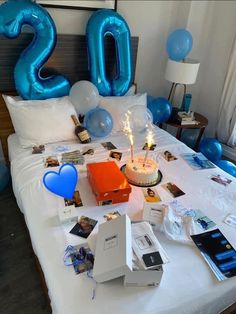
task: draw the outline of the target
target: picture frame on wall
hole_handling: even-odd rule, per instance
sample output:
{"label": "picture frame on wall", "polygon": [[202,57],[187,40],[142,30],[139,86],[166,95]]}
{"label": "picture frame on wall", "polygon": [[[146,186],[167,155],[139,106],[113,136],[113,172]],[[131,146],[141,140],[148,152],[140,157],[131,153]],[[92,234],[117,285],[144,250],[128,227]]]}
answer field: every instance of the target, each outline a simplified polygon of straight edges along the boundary
{"label": "picture frame on wall", "polygon": [[116,11],[117,7],[117,0],[66,0],[37,0],[36,2],[46,7],[65,8],[72,9],[89,10],[108,9],[112,9]]}

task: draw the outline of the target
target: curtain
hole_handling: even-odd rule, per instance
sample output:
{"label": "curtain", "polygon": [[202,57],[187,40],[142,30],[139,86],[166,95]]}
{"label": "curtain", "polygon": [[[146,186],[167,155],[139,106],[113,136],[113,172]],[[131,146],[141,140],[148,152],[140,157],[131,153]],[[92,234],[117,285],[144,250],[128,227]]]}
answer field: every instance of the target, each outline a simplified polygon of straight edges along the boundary
{"label": "curtain", "polygon": [[231,53],[227,72],[223,89],[219,113],[217,129],[217,137],[221,142],[233,147],[236,147],[236,39],[235,37]]}

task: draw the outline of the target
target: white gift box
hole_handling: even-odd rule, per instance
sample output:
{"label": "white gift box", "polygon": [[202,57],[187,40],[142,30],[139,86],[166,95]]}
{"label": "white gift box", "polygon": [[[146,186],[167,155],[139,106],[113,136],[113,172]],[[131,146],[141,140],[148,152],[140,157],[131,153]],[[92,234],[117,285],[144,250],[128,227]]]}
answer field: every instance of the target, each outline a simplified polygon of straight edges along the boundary
{"label": "white gift box", "polygon": [[133,263],[132,262],[133,255],[132,244],[131,221],[127,215],[123,215],[115,219],[104,223],[100,225],[98,230],[93,273],[94,279],[99,283],[114,279],[119,277],[124,276],[124,284],[128,286],[155,286],[159,284],[163,273],[162,267],[160,266],[153,270],[133,270],[132,267]]}
{"label": "white gift box", "polygon": [[67,207],[63,207],[58,209],[58,217],[61,223],[65,223],[69,222],[78,221],[78,214],[76,208],[73,206],[69,206]]}

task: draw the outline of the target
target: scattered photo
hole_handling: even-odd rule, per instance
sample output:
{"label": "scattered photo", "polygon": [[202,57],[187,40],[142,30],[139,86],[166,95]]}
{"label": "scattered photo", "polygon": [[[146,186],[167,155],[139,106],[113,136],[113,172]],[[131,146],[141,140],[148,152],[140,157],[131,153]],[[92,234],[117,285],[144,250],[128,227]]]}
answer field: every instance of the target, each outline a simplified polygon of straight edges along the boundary
{"label": "scattered photo", "polygon": [[94,155],[94,151],[95,152],[93,148],[89,147],[85,147],[82,151],[82,155],[84,156],[85,155],[92,155],[90,156]]}
{"label": "scattered photo", "polygon": [[97,223],[97,220],[95,220],[91,218],[85,216],[81,216],[78,223],[74,226],[70,232],[72,234],[85,238],[87,238],[93,230]]}
{"label": "scattered photo", "polygon": [[117,211],[115,211],[113,212],[108,213],[103,216],[104,217],[106,221],[110,221],[115,219],[119,217],[120,216],[122,215]]}
{"label": "scattered photo", "polygon": [[216,175],[213,175],[209,178],[213,181],[224,186],[227,186],[233,181],[229,179],[220,175],[220,174]]}
{"label": "scattered photo", "polygon": [[[149,149],[150,151],[154,151],[157,145],[156,144],[152,144]],[[143,145],[143,150],[147,150],[148,148],[148,143],[145,143],[144,147]]]}
{"label": "scattered photo", "polygon": [[59,161],[57,157],[58,156],[50,156],[46,158],[44,162],[44,164],[46,168],[53,167],[58,167],[59,165]]}
{"label": "scattered photo", "polygon": [[99,206],[111,205],[112,204],[112,200],[102,200],[104,201],[99,201]]}
{"label": "scattered photo", "polygon": [[149,205],[148,207],[146,202],[143,209],[143,219],[149,222],[153,227],[162,225],[165,212],[167,205],[159,203],[160,204],[147,204]]}
{"label": "scattered photo", "polygon": [[185,193],[179,188],[174,184],[170,182],[167,183],[162,185],[163,188],[174,198],[179,197],[183,195],[185,195]]}
{"label": "scattered photo", "polygon": [[88,246],[84,246],[79,248],[78,252],[73,253],[70,255],[71,261],[74,267],[75,273],[78,274],[88,271],[92,269],[93,269],[94,261],[94,256]]}
{"label": "scattered photo", "polygon": [[144,188],[142,189],[144,197],[146,201],[146,202],[151,203],[156,203],[161,201],[161,199],[157,192],[152,188]]}
{"label": "scattered photo", "polygon": [[216,226],[216,224],[200,210],[199,210],[196,209],[191,211],[191,215],[190,215],[193,219],[195,223],[199,225],[203,230],[207,230],[212,228]]}
{"label": "scattered photo", "polygon": [[122,157],[122,153],[120,152],[115,151],[111,151],[109,157],[118,160],[116,161],[120,161]]}
{"label": "scattered photo", "polygon": [[75,165],[83,165],[85,161],[84,157],[83,156],[80,152],[79,150],[75,150],[77,151],[63,153],[62,155],[62,159],[61,160],[62,164],[66,164],[67,163]]}
{"label": "scattered photo", "polygon": [[45,146],[44,145],[40,145],[38,146],[34,146],[32,149],[32,154],[42,154],[45,150]]}
{"label": "scattered photo", "polygon": [[234,228],[236,228],[236,215],[230,214],[229,214],[225,217],[224,221],[226,224]]}
{"label": "scattered photo", "polygon": [[116,145],[115,147],[111,142],[103,142],[105,143],[101,143],[101,144],[105,149],[109,151],[110,150],[117,149]]}
{"label": "scattered photo", "polygon": [[66,206],[82,207],[83,205],[79,191],[75,191],[73,197],[73,199],[72,200],[68,199],[64,199],[65,205]]}
{"label": "scattered photo", "polygon": [[210,161],[201,153],[191,154],[193,153],[187,153],[189,154],[184,154],[180,155],[188,164],[193,170],[199,170],[215,168],[215,165]]}
{"label": "scattered photo", "polygon": [[164,159],[169,162],[172,161],[177,160],[177,159],[174,155],[173,156],[171,152],[167,151],[166,150],[163,154]]}

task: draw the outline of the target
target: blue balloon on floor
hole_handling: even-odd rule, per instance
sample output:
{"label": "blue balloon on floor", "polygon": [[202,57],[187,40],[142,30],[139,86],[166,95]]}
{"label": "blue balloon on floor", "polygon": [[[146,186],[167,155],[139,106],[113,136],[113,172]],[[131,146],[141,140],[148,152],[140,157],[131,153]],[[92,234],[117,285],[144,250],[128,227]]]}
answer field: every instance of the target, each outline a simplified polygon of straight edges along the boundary
{"label": "blue balloon on floor", "polygon": [[87,129],[91,136],[96,137],[104,137],[108,135],[109,135],[112,130],[113,126],[113,121],[112,117],[109,112],[104,109],[98,107],[96,108],[91,110],[86,113],[84,119],[84,125]]}
{"label": "blue balloon on floor", "polygon": [[205,155],[210,161],[214,162],[220,160],[222,156],[222,147],[220,143],[217,139],[211,138],[205,138],[201,143],[199,148],[201,153]]}
{"label": "blue balloon on floor", "polygon": [[187,145],[189,147],[193,149],[195,147],[197,139],[199,134],[199,130],[195,129],[185,129],[187,130],[183,130],[181,137],[181,141]]}
{"label": "blue balloon on floor", "polygon": [[5,164],[4,162],[0,162],[0,192],[4,190],[8,184],[10,180],[10,173],[8,168]]}
{"label": "blue balloon on floor", "polygon": [[220,168],[229,174],[235,177],[236,177],[236,165],[229,161],[225,160],[218,160],[220,161],[216,161],[215,164]]}
{"label": "blue balloon on floor", "polygon": [[156,124],[163,123],[167,121],[170,117],[172,110],[172,106],[170,102],[165,98],[161,97],[152,99],[150,95],[149,98],[147,100],[147,105],[148,109],[152,112],[153,118],[153,123]]}
{"label": "blue balloon on floor", "polygon": [[176,30],[170,34],[167,40],[166,47],[167,52],[170,59],[176,61],[180,61],[182,60],[188,55],[192,48],[193,42],[192,36],[190,32],[185,29],[178,29]]}

